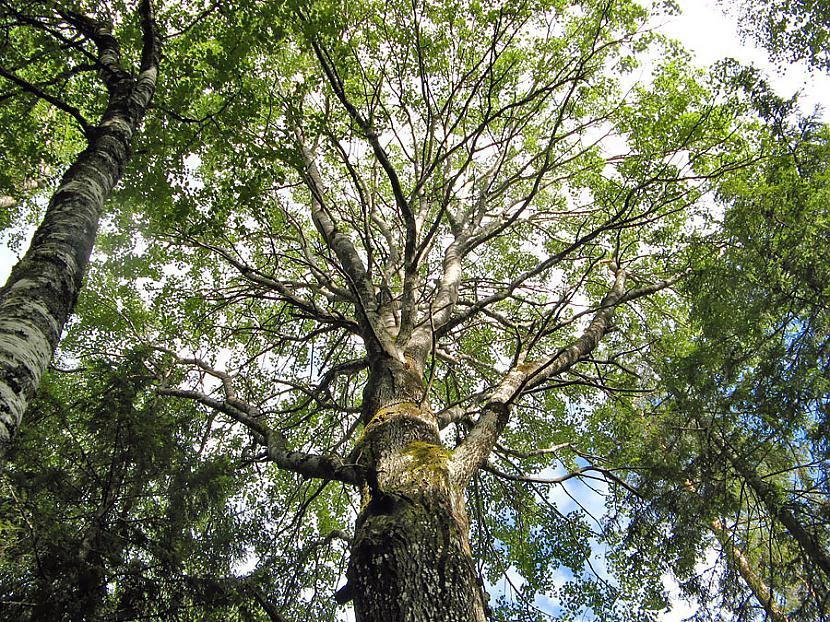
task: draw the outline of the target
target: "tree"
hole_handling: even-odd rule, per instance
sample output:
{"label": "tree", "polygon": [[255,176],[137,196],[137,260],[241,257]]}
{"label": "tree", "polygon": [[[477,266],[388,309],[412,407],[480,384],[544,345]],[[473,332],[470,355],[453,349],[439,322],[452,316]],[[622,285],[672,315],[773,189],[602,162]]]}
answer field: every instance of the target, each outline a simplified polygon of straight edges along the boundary
{"label": "tree", "polygon": [[[44,424],[68,409],[81,431],[65,451],[89,454],[90,472],[118,471],[117,485],[102,488],[94,475],[75,500],[83,536],[49,550],[69,579],[68,593],[86,593],[74,577],[90,577],[88,615],[132,620],[143,597],[144,615],[236,615],[253,619],[334,617],[336,602],[352,602],[358,621],[540,619],[535,598],[555,592],[562,618],[590,608],[599,618],[650,620],[665,607],[659,542],[635,564],[612,550],[606,571],[593,569],[592,544],[621,545],[616,532],[579,511],[564,516],[551,501],[550,489],[568,479],[601,480],[612,500],[636,490],[625,459],[637,457],[649,427],[617,399],[649,390],[656,367],[649,357],[659,334],[675,331],[682,308],[672,289],[702,263],[693,229],[705,193],[726,174],[754,163],[741,97],[725,83],[691,68],[685,54],[647,29],[648,11],[632,1],[578,2],[219,3],[195,7],[166,43],[169,84],[160,88],[156,116],[148,119],[147,149],[128,176],[100,240],[100,250],[61,349],[91,397],[123,378],[123,430],[148,417],[165,425],[135,433],[124,452],[106,429],[98,437],[83,421],[99,411],[93,402],[44,410]],[[21,615],[54,576],[8,564],[3,593]],[[201,492],[206,481],[172,473],[184,464],[235,479],[212,493],[215,504],[178,515],[186,485]],[[49,496],[12,465],[8,480],[27,487],[28,499],[14,504],[26,517],[45,513]],[[488,598],[484,588],[519,572],[518,600]],[[190,560],[177,552],[198,532],[218,554]],[[178,448],[152,465],[142,464],[139,447],[157,447],[174,437]],[[48,528],[39,523],[11,554],[23,559]],[[657,60],[649,82],[636,84],[634,70],[650,52]],[[71,392],[72,377],[58,371],[50,386],[60,397]],[[243,526],[205,527],[236,512],[253,518]],[[139,525],[134,537],[118,539],[120,522]],[[90,554],[66,564],[67,552],[77,547]],[[560,565],[573,575],[558,586],[555,571]],[[141,586],[131,565],[152,576]],[[203,598],[206,584],[222,602]]]}
{"label": "tree", "polygon": [[830,69],[830,41],[827,34],[830,29],[830,5],[824,0],[767,0],[762,2],[751,0],[744,0],[739,3],[740,23],[745,35],[753,38],[768,49],[772,58],[782,63],[803,60],[812,67],[824,70]]}
{"label": "tree", "polygon": [[[50,105],[78,123],[87,143],[59,182],[27,254],[18,262],[0,294],[0,468],[28,403],[50,361],[65,324],[71,314],[92,249],[103,205],[118,181],[129,158],[133,135],[154,93],[160,57],[160,44],[150,0],[142,1],[139,11],[142,33],[141,62],[136,76],[122,66],[120,45],[110,22],[50,3],[31,3],[19,9],[6,1],[0,4],[4,44],[0,78],[13,89],[2,97],[26,108],[32,100]],[[82,90],[90,86],[85,79],[89,72],[97,72],[107,98],[99,124],[92,124],[73,99],[89,95]],[[48,117],[49,112],[29,108],[29,115]],[[7,208],[16,206],[13,200],[5,202]],[[33,68],[27,66],[32,58],[36,61]]]}
{"label": "tree", "polygon": [[[29,412],[29,426],[24,426],[19,443],[28,448],[9,468],[8,495],[3,497],[2,516],[18,519],[23,528],[6,531],[0,573],[3,577],[3,619],[71,620],[118,619],[150,615],[173,618],[193,600],[213,609],[218,620],[232,596],[212,589],[209,580],[221,587],[220,573],[228,553],[238,545],[228,539],[235,530],[244,529],[245,523],[221,511],[226,497],[245,482],[231,476],[234,466],[221,458],[201,459],[199,413],[165,403],[153,394],[140,352],[130,352],[115,368],[103,361],[94,362],[88,370],[68,370],[69,382],[48,379]],[[193,570],[211,564],[213,572],[210,578]],[[213,536],[213,532],[225,532],[225,538]]]}
{"label": "tree", "polygon": [[650,499],[639,515],[637,529],[646,533],[669,521],[674,523],[679,555],[694,559],[686,547],[700,547],[709,525],[730,566],[729,572],[740,577],[756,601],[747,603],[739,593],[730,608],[747,609],[760,606],[770,618],[825,619],[828,609],[828,541],[826,503],[826,481],[827,321],[823,255],[826,250],[827,127],[797,114],[794,102],[776,97],[754,71],[739,69],[733,77],[747,87],[760,117],[766,121],[758,145],[764,157],[759,166],[738,171],[724,178],[718,191],[726,206],[722,224],[704,248],[707,258],[688,284],[692,309],[690,334],[672,337],[655,367],[662,369],[664,394],[647,406],[658,421],[651,434],[669,456],[646,461],[662,474],[638,489]]}

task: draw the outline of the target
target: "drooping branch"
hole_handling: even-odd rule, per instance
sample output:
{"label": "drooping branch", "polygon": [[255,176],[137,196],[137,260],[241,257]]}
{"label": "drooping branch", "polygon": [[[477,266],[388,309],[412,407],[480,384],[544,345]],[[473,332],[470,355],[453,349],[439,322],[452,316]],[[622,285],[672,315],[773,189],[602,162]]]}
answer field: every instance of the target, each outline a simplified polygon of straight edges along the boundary
{"label": "drooping branch", "polygon": [[762,607],[772,622],[786,622],[788,618],[784,614],[775,600],[772,592],[763,579],[755,571],[752,565],[742,549],[738,546],[720,519],[716,517],[710,521],[710,528],[721,545],[729,563],[745,582],[755,598]]}
{"label": "drooping branch", "polygon": [[284,436],[277,430],[270,429],[255,413],[257,408],[236,400],[219,400],[198,391],[166,387],[159,387],[159,394],[193,400],[221,413],[242,424],[251,431],[256,441],[266,448],[268,457],[281,469],[296,473],[304,477],[338,481],[359,486],[365,479],[365,469],[359,465],[349,463],[340,456],[313,454],[288,449]]}
{"label": "drooping branch", "polygon": [[755,494],[772,517],[780,523],[798,544],[806,557],[830,580],[830,558],[825,547],[814,533],[802,524],[788,507],[778,490],[774,486],[763,480],[755,469],[726,442],[719,439],[714,439],[721,451],[738,474]]}
{"label": "drooping branch", "polygon": [[[268,426],[259,407],[239,398],[234,387],[232,374],[216,369],[201,358],[182,356],[165,346],[153,345],[153,349],[171,356],[177,365],[193,366],[220,381],[226,399],[219,399],[200,391],[166,386],[163,377],[157,390],[159,394],[193,400],[227,416],[246,427],[257,443],[265,447],[269,458],[280,468],[297,473],[304,477],[338,481],[358,485],[364,480],[363,469],[357,465],[352,464],[335,455],[310,454],[289,449],[286,440],[281,431]],[[352,361],[333,368],[321,381],[317,391],[325,391],[327,386],[339,374],[361,369],[366,365],[363,361]]]}

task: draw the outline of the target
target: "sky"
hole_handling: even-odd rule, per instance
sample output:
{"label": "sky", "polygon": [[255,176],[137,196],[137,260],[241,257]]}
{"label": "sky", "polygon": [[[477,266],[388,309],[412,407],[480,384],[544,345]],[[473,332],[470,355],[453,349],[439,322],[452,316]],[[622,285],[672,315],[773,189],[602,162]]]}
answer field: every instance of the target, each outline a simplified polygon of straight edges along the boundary
{"label": "sky", "polygon": [[[662,18],[656,25],[660,31],[682,42],[685,48],[693,53],[699,65],[706,66],[725,57],[731,57],[745,64],[753,64],[765,70],[771,83],[781,96],[788,97],[799,91],[803,110],[809,111],[823,102],[830,101],[830,75],[817,72],[811,74],[803,63],[780,68],[770,63],[764,50],[756,48],[751,41],[741,41],[734,18],[723,11],[723,5],[712,0],[681,0],[682,15]],[[678,596],[677,586],[667,576],[665,582],[667,589],[674,595],[672,610],[660,616],[661,622],[678,622],[694,613],[695,603],[685,603]],[[574,482],[567,485],[580,502],[597,511],[597,515],[602,514],[601,497],[590,494],[584,486]],[[0,280],[4,282],[17,256],[0,240]],[[823,118],[830,121],[830,115],[825,111]],[[713,561],[710,555],[709,564]]]}
{"label": "sky", "polygon": [[[734,16],[724,12],[724,8],[730,5],[730,1],[718,2],[711,0],[679,0],[683,15],[665,21],[661,28],[663,32],[681,41],[687,49],[693,52],[698,64],[707,66],[725,57],[731,57],[745,64],[752,64],[766,71],[769,79],[780,96],[788,97],[799,91],[803,111],[810,111],[817,105],[830,100],[830,74],[817,72],[811,74],[803,62],[779,68],[768,61],[767,52],[755,46],[753,41],[741,42]],[[830,116],[826,110],[823,117],[827,121]]]}

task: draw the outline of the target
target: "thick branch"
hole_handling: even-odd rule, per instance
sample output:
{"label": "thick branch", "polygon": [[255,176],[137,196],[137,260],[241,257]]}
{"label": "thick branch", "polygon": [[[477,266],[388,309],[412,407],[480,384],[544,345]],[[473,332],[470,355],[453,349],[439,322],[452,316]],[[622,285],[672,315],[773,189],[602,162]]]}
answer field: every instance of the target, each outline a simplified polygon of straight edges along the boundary
{"label": "thick branch", "polygon": [[271,622],[288,622],[277,607],[265,596],[259,588],[252,584],[249,584],[244,587],[253,597],[266,613]]}
{"label": "thick branch", "polygon": [[363,318],[364,336],[368,342],[374,341],[378,349],[398,359],[397,350],[393,341],[376,310],[376,303],[373,286],[363,262],[349,237],[339,230],[336,223],[325,205],[325,193],[323,181],[313,155],[306,145],[301,129],[295,126],[294,131],[300,148],[305,166],[307,180],[312,196],[311,208],[313,222],[329,248],[334,252],[340,262],[340,266],[348,279],[357,299],[358,305],[358,316]]}
{"label": "thick branch", "polygon": [[365,469],[359,465],[347,463],[341,456],[312,454],[288,449],[284,438],[280,432],[271,429],[251,413],[251,409],[243,409],[243,404],[236,399],[232,404],[230,400],[219,400],[197,391],[163,387],[158,389],[159,394],[191,399],[228,416],[247,427],[253,434],[257,442],[266,447],[268,456],[279,468],[296,473],[304,477],[338,481],[359,486],[365,480]]}
{"label": "thick branch", "polygon": [[[443,260],[443,273],[436,292],[429,309],[429,317],[422,320],[419,326],[417,326],[406,344],[406,350],[414,355],[415,360],[422,364],[430,348],[435,332],[449,321],[458,299],[459,288],[463,274],[462,267],[462,251],[464,238],[459,238],[447,247]],[[408,338],[404,328],[406,318],[402,313],[402,325],[400,339]]]}
{"label": "thick branch", "polygon": [[465,440],[456,449],[450,466],[452,475],[457,482],[464,484],[469,478],[486,460],[507,423],[512,404],[523,392],[568,369],[595,349],[609,328],[616,306],[624,293],[625,271],[616,267],[615,283],[603,299],[590,324],[579,338],[548,360],[518,364],[505,375],[502,381],[486,400],[479,420]]}

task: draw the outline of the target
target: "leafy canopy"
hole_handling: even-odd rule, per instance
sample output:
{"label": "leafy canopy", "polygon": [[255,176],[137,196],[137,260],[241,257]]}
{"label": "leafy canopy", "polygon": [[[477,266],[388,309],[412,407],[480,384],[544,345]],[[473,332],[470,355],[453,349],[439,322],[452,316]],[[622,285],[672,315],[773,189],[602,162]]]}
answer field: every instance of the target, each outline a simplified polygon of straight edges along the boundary
{"label": "leafy canopy", "polygon": [[[450,451],[467,436],[507,371],[552,362],[580,340],[623,279],[627,297],[615,298],[613,324],[598,346],[557,374],[541,374],[516,394],[511,418],[488,462],[470,483],[471,547],[496,620],[578,619],[655,620],[669,605],[662,580],[669,571],[705,601],[696,565],[712,549],[711,518],[725,518],[785,610],[818,619],[822,607],[798,583],[808,565],[762,502],[743,493],[746,478],[723,460],[726,443],[773,485],[797,517],[819,511],[823,482],[826,337],[819,243],[825,232],[826,130],[807,124],[805,134],[751,109],[752,100],[721,73],[696,70],[685,53],[648,28],[649,11],[636,2],[241,2],[160,6],[159,20],[166,37],[163,81],[125,180],[104,223],[76,315],[63,340],[59,365],[45,387],[7,474],[0,581],[7,619],[67,614],[108,619],[336,619],[335,593],[360,500],[358,492],[338,482],[306,480],[269,462],[261,429],[272,430],[287,449],[347,458],[363,432],[363,393],[372,356],[379,350],[412,344],[424,358],[425,398],[444,426],[443,441]],[[101,102],[83,88],[83,41],[61,46],[62,21],[38,29],[4,5],[2,62],[89,114]],[[42,168],[50,180],[72,156],[72,140],[56,151],[55,123],[77,139],[73,118],[10,86],[2,139],[19,158],[0,178],[4,192],[18,197],[21,181]],[[719,599],[699,615],[764,616],[763,606],[747,599],[734,567],[727,564]],[[727,211],[710,238],[700,230],[715,189]],[[129,32],[125,6],[108,2],[97,9]],[[606,505],[580,507],[591,485]],[[692,274],[683,299],[671,287]],[[66,602],[47,613],[30,603]],[[783,131],[794,152],[779,148]]]}

